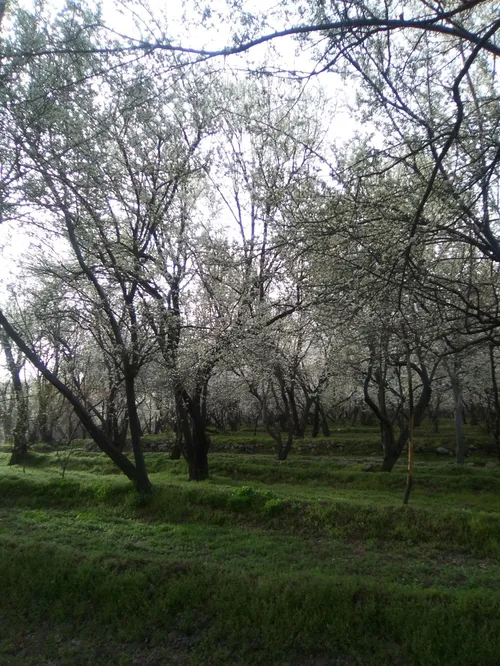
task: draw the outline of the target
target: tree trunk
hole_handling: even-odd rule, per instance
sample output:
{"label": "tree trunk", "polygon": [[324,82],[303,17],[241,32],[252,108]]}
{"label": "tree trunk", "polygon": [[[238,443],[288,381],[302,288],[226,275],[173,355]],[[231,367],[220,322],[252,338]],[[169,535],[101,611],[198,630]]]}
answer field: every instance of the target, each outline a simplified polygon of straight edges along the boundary
{"label": "tree trunk", "polygon": [[287,458],[292,446],[294,433],[293,432],[293,423],[294,422],[290,421],[287,436],[287,440],[284,444],[281,433],[277,431],[271,432],[268,430],[269,434],[276,440],[277,461],[285,461]]}
{"label": "tree trunk", "polygon": [[327,417],[320,403],[319,412],[320,410],[321,421],[321,425],[322,433],[324,437],[330,437],[331,434],[329,426]]}
{"label": "tree trunk", "polygon": [[286,457],[287,457],[292,447],[293,441],[293,431],[290,429],[288,433],[287,441],[286,446]]}
{"label": "tree trunk", "polygon": [[414,440],[413,436],[414,426],[414,400],[412,374],[411,361],[411,352],[409,346],[407,346],[407,363],[408,385],[409,411],[409,426],[407,440],[408,438],[408,464],[407,483],[403,500],[403,505],[408,503],[413,486],[414,451]]}
{"label": "tree trunk", "polygon": [[37,432],[39,440],[50,445],[54,443],[53,430],[51,419],[49,421],[49,389],[50,385],[44,379],[39,377],[38,384],[38,404],[37,427]]}
{"label": "tree trunk", "polygon": [[278,461],[283,461],[287,459],[287,452],[281,441],[277,443],[277,453],[276,457]]}
{"label": "tree trunk", "polygon": [[11,456],[7,465],[24,465],[27,459],[29,447],[27,431],[28,415],[28,408],[25,396],[16,396],[16,421],[15,426],[12,432],[13,444],[13,448]]}
{"label": "tree trunk", "polygon": [[182,417],[177,410],[175,425],[174,424],[175,434],[175,441],[172,447],[170,455],[170,460],[179,460],[181,457],[183,449],[183,438],[182,421]]}
{"label": "tree trunk", "polygon": [[399,457],[400,453],[397,449],[398,448],[395,439],[392,424],[381,421],[380,425],[382,448],[383,446],[383,461],[380,469],[384,472],[391,472]]}
{"label": "tree trunk", "polygon": [[10,441],[12,436],[13,422],[12,416],[15,410],[14,403],[14,398],[11,392],[6,390],[4,395],[0,396],[0,402],[2,403],[0,407],[1,413],[1,421],[4,441]]}
{"label": "tree trunk", "polygon": [[498,456],[500,459],[500,397],[496,373],[496,369],[494,353],[494,346],[490,344],[489,350],[491,378],[492,382],[494,405],[495,415],[494,413],[493,436]]}
{"label": "tree trunk", "polygon": [[121,425],[117,418],[114,425],[114,429],[113,440],[115,447],[122,453],[125,449],[127,438],[129,423],[129,419],[125,416]]}
{"label": "tree trunk", "polygon": [[210,441],[209,437],[205,434],[205,419],[202,415],[200,408],[196,401],[192,399],[186,391],[179,387],[176,391],[176,400],[182,435],[182,452],[188,464],[189,480],[195,481],[199,481],[207,479],[209,475],[208,456]]}
{"label": "tree trunk", "polygon": [[437,434],[439,431],[439,421],[440,407],[442,400],[442,394],[438,394],[433,404],[429,403],[428,409],[428,413],[430,417],[433,427],[433,432]]}
{"label": "tree trunk", "polygon": [[315,398],[313,418],[312,432],[311,437],[315,438],[319,435],[320,421],[320,412],[319,397]]}
{"label": "tree trunk", "polygon": [[358,417],[360,413],[360,407],[359,405],[355,405],[352,410],[349,418],[351,427],[355,426],[358,419]]}
{"label": "tree trunk", "polygon": [[192,416],[193,428],[192,458],[189,462],[189,479],[195,481],[201,481],[207,479],[209,476],[208,451],[209,451],[210,439],[205,432],[205,420],[196,409]]}
{"label": "tree trunk", "polygon": [[447,368],[450,378],[454,401],[454,413],[456,437],[456,460],[457,464],[463,464],[465,461],[465,443],[464,424],[465,418],[462,392],[459,374],[460,367],[459,363],[459,359],[455,356],[452,369],[448,365]]}
{"label": "tree trunk", "polygon": [[131,440],[137,476],[136,481],[136,485],[139,492],[151,492],[152,486],[147,473],[141,439],[142,433],[137,407],[135,389],[135,375],[131,372],[126,374],[125,383]]}
{"label": "tree trunk", "polygon": [[461,395],[456,406],[455,412],[455,416],[456,434],[457,439],[456,460],[457,464],[464,464],[465,460],[465,436],[463,427],[464,423],[463,414],[463,405]]}
{"label": "tree trunk", "polygon": [[194,481],[200,481],[205,480],[209,477],[208,454],[208,443],[201,441],[197,438],[193,444],[192,454],[188,462],[189,468],[189,480]]}
{"label": "tree trunk", "polygon": [[[290,417],[292,417],[294,434],[300,438],[304,437],[305,424],[302,430],[302,425],[299,418],[294,386],[293,384],[289,389],[285,389],[287,393],[289,404]],[[285,426],[283,430],[288,432],[288,424],[285,420]],[[287,414],[287,420],[289,418]],[[279,381],[283,381],[282,379]]]}
{"label": "tree trunk", "polygon": [[309,422],[311,408],[315,401],[314,397],[313,397],[304,390],[304,404],[303,413],[301,419],[299,419],[299,427],[296,433],[299,438],[303,439],[305,436],[306,429]]}
{"label": "tree trunk", "polygon": [[383,453],[384,455],[382,463],[379,471],[386,472],[391,472],[399,457],[400,456],[392,452]]}
{"label": "tree trunk", "polygon": [[[267,406],[266,397],[262,398],[261,403],[263,420],[267,433],[273,438],[276,443],[276,450],[277,460],[281,461],[285,461],[292,446],[293,440],[294,424],[291,416],[286,393],[282,390],[282,395],[285,411],[279,418],[280,424],[280,428],[275,427],[272,416],[268,413]],[[285,446],[283,443],[282,433],[286,430],[287,434],[287,442]],[[275,393],[275,401],[278,402]]]}
{"label": "tree trunk", "polygon": [[169,456],[171,460],[177,460],[181,459],[182,451],[181,447],[178,442],[175,442],[172,448]]}
{"label": "tree trunk", "polygon": [[465,460],[465,444],[464,421],[464,409],[461,389],[457,379],[452,385],[455,404],[454,412],[456,436],[456,464],[464,464]]}
{"label": "tree trunk", "polygon": [[14,430],[14,438],[13,447],[10,458],[8,462],[8,466],[23,465],[25,464],[28,456],[28,451],[29,447],[27,438],[25,437],[23,433],[16,433],[16,430]]}

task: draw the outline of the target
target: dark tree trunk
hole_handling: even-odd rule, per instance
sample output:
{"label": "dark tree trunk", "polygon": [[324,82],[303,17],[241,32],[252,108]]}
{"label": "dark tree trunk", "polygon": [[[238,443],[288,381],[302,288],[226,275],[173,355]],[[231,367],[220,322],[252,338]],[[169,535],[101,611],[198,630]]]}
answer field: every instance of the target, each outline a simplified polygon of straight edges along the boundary
{"label": "dark tree trunk", "polygon": [[115,403],[115,399],[112,395],[107,405],[107,411],[104,423],[104,429],[108,439],[118,451],[123,452],[126,446],[129,423],[128,412],[125,414],[121,423],[117,411]]}
{"label": "dark tree trunk", "polygon": [[178,460],[182,457],[183,441],[183,437],[181,417],[178,413],[175,424],[175,432],[176,438],[171,450],[170,457],[171,460]]}
{"label": "dark tree trunk", "polygon": [[28,455],[28,444],[14,440],[14,445],[8,462],[8,466],[23,465],[26,463]]}
{"label": "dark tree trunk", "polygon": [[238,431],[240,426],[241,420],[240,418],[232,417],[233,418],[228,418],[228,422],[229,428],[231,432],[236,432]]}
{"label": "dark tree trunk", "polygon": [[287,459],[287,454],[286,447],[283,446],[282,441],[278,441],[280,442],[277,442],[277,452],[276,457],[278,461],[283,461]]}
{"label": "dark tree trunk", "polygon": [[465,441],[464,424],[465,418],[462,392],[459,374],[459,360],[455,356],[452,369],[448,366],[448,372],[450,377],[454,401],[454,414],[456,438],[456,460],[457,464],[464,464],[465,460]]}
{"label": "dark tree trunk", "polygon": [[314,407],[313,418],[312,431],[311,435],[314,439],[318,436],[320,427],[320,410],[319,397],[315,398]]}
{"label": "dark tree trunk", "polygon": [[393,428],[392,424],[389,421],[380,423],[381,439],[383,450],[383,459],[381,467],[381,471],[388,472],[392,471],[393,468],[399,457],[400,453],[397,449],[397,443],[395,440]]}
{"label": "dark tree trunk", "polygon": [[351,413],[349,419],[351,427],[355,427],[360,411],[360,407],[359,405],[355,405],[351,411]]}
{"label": "dark tree trunk", "polygon": [[171,460],[178,460],[181,458],[182,452],[181,446],[176,442],[175,442],[172,448],[169,456]]}
{"label": "dark tree trunk", "polygon": [[326,415],[321,405],[321,401],[318,397],[314,402],[313,422],[312,433],[312,437],[318,437],[320,428],[324,437],[330,437],[331,435]]}
{"label": "dark tree trunk", "polygon": [[189,438],[186,438],[185,454],[188,462],[189,480],[194,481],[199,481],[206,480],[209,476],[208,452],[210,440],[204,433],[198,433],[195,427]]}
{"label": "dark tree trunk", "polygon": [[199,404],[198,400],[194,399],[183,389],[179,387],[176,391],[176,399],[182,436],[182,452],[188,464],[189,480],[198,481],[207,479],[209,475],[208,455],[210,440],[205,432],[206,422],[206,417]]}
{"label": "dark tree trunk", "polygon": [[399,454],[397,454],[393,451],[384,452],[383,460],[379,471],[386,472],[391,472],[399,457]]}
{"label": "dark tree trunk", "polygon": [[500,396],[497,379],[494,352],[494,346],[490,344],[489,350],[491,378],[493,391],[494,417],[492,432],[498,456],[500,459]]}
{"label": "dark tree trunk", "polygon": [[[293,419],[290,411],[287,393],[284,389],[284,383],[280,381],[281,376],[278,372],[277,376],[280,383],[280,389],[284,412],[280,414],[279,420],[280,428],[276,428],[276,419],[268,412],[266,396],[260,397],[256,392],[255,394],[258,398],[261,405],[263,422],[267,432],[274,440],[276,444],[276,453],[277,459],[281,461],[286,460],[293,444],[294,426]],[[278,404],[278,395],[272,387],[275,402]],[[283,442],[283,434],[285,431],[287,435],[287,439],[285,445]]]}
{"label": "dark tree trunk", "polygon": [[455,418],[456,440],[456,464],[464,464],[465,460],[465,435],[463,425],[464,427],[464,409],[461,390],[459,390],[455,396],[455,408],[454,412]]}
{"label": "dark tree trunk", "polygon": [[127,407],[132,447],[136,471],[136,485],[139,492],[151,492],[152,486],[147,473],[142,446],[142,431],[137,408],[135,388],[135,375],[131,370],[125,374],[125,386],[127,402]]}
{"label": "dark tree trunk", "polygon": [[10,391],[6,391],[4,396],[1,396],[0,399],[3,403],[2,397],[6,402],[0,406],[1,412],[1,417],[4,439],[6,441],[10,441],[12,436],[13,422],[13,415],[15,410],[14,401],[15,400]]}
{"label": "dark tree trunk", "polygon": [[206,480],[209,476],[208,453],[209,446],[204,435],[203,440],[196,439],[193,444],[192,454],[188,462],[189,466],[189,480],[194,481],[199,481]]}
{"label": "dark tree trunk", "polygon": [[304,408],[302,416],[299,423],[299,428],[296,433],[299,438],[302,439],[305,437],[306,428],[310,418],[310,414],[311,408],[315,401],[315,399],[313,398],[304,391]]}
{"label": "dark tree trunk", "polygon": [[16,400],[16,407],[17,411],[16,418],[16,423],[12,433],[13,443],[13,447],[10,459],[9,460],[8,465],[24,465],[27,459],[29,449],[29,445],[27,432],[28,412],[25,396],[22,396],[21,400]]}
{"label": "dark tree trunk", "polygon": [[323,437],[330,437],[331,435],[330,429],[328,423],[328,419],[320,403],[321,426]]}
{"label": "dark tree trunk", "polygon": [[48,444],[53,444],[54,440],[52,424],[49,418],[49,389],[50,385],[43,379],[39,377],[38,386],[38,403],[37,428],[37,433],[39,440]]}
{"label": "dark tree trunk", "polygon": [[123,452],[125,448],[127,440],[128,429],[129,425],[129,420],[126,416],[120,426],[117,418],[114,425],[114,429],[113,440],[115,447],[118,451]]}
{"label": "dark tree trunk", "polygon": [[[292,418],[293,426],[293,430],[295,435],[300,438],[304,438],[305,423],[302,429],[302,424],[299,416],[296,399],[295,392],[295,388],[293,384],[290,388],[286,390],[289,404],[290,416]],[[283,430],[285,433],[288,429],[287,417],[285,417],[284,422],[284,426]]]}
{"label": "dark tree trunk", "polygon": [[[279,385],[283,411],[280,417],[283,419],[285,427],[282,431],[287,433],[287,442],[283,445],[281,433],[279,433],[279,438],[275,437],[268,427],[268,431],[275,439],[278,446],[278,460],[285,460],[292,447],[294,434],[297,432],[297,412],[295,402],[290,402],[289,398],[289,394],[286,389],[286,382],[280,367],[276,366],[275,371],[275,375],[278,381]],[[276,405],[279,405],[278,394],[273,390]],[[292,392],[293,400],[295,400],[294,392]]]}
{"label": "dark tree trunk", "polygon": [[273,436],[276,442],[277,460],[282,461],[286,460],[291,449],[293,442],[293,424],[287,434],[287,439],[284,444],[283,439],[281,433],[277,432]]}
{"label": "dark tree trunk", "polygon": [[439,394],[436,398],[433,405],[430,403],[428,407],[428,413],[430,417],[433,427],[433,433],[439,433],[439,423],[440,407],[442,399],[442,394]]}

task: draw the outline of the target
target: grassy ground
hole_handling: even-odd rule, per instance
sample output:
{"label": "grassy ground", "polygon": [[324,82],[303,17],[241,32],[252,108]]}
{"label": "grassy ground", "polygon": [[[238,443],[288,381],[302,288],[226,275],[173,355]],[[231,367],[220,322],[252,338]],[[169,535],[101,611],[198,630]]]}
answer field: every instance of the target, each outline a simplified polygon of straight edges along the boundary
{"label": "grassy ground", "polygon": [[164,665],[208,665],[385,666],[498,666],[500,650],[500,469],[486,468],[479,457],[476,466],[457,469],[455,465],[424,456],[416,470],[416,487],[409,506],[401,506],[406,474],[402,464],[391,475],[364,471],[359,458],[296,456],[282,464],[265,454],[211,454],[212,479],[198,484],[187,483],[185,463],[170,461],[164,454],[147,454],[155,490],[151,497],[140,497],[102,456],[82,449],[74,452],[64,480],[55,455],[35,454],[27,470],[6,467],[7,454],[0,454],[0,665],[38,666],[83,664]]}
{"label": "grassy ground", "polygon": [[[337,424],[332,426],[330,436],[326,437],[322,435],[312,439],[309,427],[304,438],[295,440],[293,447],[294,453],[335,456],[380,456],[380,431],[378,426],[370,426]],[[212,450],[219,452],[272,453],[275,447],[274,441],[260,425],[256,430],[251,427],[242,427],[238,432],[224,433],[213,430],[210,434],[212,442]],[[435,448],[444,447],[453,452],[455,445],[455,430],[453,421],[444,419],[440,422],[438,434],[434,432],[432,423],[425,421],[415,432],[415,445],[419,450],[418,457],[422,459],[431,459],[436,457]],[[484,427],[467,423],[464,428],[465,432],[466,445],[480,450],[481,455],[487,452],[494,454],[492,441]],[[175,438],[163,435],[149,435],[144,438],[145,445],[153,450],[157,447],[169,448]]]}

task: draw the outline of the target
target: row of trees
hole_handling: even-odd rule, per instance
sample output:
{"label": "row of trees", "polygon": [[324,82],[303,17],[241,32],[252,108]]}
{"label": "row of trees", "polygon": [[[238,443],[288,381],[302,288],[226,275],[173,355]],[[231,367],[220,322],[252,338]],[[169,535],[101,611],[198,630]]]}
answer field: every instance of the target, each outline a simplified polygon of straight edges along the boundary
{"label": "row of trees", "polygon": [[[440,418],[455,415],[457,432],[457,462],[464,462],[465,446],[462,427],[466,413],[472,423],[482,423],[498,450],[496,356],[495,347],[480,346],[471,352],[449,355],[445,347],[413,351],[408,369],[407,338],[386,330],[378,340],[347,342],[341,337],[339,346],[310,322],[306,331],[291,317],[274,338],[261,335],[245,344],[242,351],[214,365],[201,399],[203,427],[229,432],[236,431],[242,426],[263,424],[275,441],[278,459],[286,459],[294,441],[321,435],[329,437],[332,423],[344,423],[350,425],[379,423],[384,454],[383,469],[390,470],[407,444],[410,418],[409,372],[413,380],[414,398],[414,426],[425,416],[432,420],[437,433]],[[2,382],[0,400],[0,422],[4,439],[15,443],[12,463],[23,462],[31,442],[45,441],[58,449],[76,438],[88,437],[88,433],[75,419],[70,406],[42,375],[26,368],[26,357],[21,353],[14,360],[8,339],[4,337],[4,348],[9,361],[10,380]],[[106,430],[109,438],[121,452],[126,448],[129,425],[126,394],[119,382],[113,382],[108,368],[100,363],[102,352],[89,337],[80,357],[76,352],[71,359],[62,355],[57,374],[72,385],[75,361],[80,369],[79,386],[82,395]],[[177,443],[172,452],[183,449],[183,433],[171,381],[160,356],[152,355],[142,368],[136,383],[137,410],[142,435],[177,434]]]}
{"label": "row of trees", "polygon": [[[65,398],[85,430],[142,492],[150,487],[141,442],[147,402],[162,426],[173,417],[192,480],[208,476],[207,418],[225,418],[243,408],[241,399],[220,400],[228,386],[252,396],[254,408],[276,441],[282,459],[309,422],[326,429],[329,411],[364,401],[380,423],[385,470],[391,470],[407,441],[411,422],[416,426],[445,392],[435,388],[449,380],[460,425],[464,388],[474,386],[477,371],[468,371],[473,357],[486,374],[482,403],[497,440],[500,410],[495,365],[498,323],[498,161],[498,84],[494,36],[500,25],[488,3],[473,2],[466,11],[437,9],[440,18],[424,29],[395,34],[379,27],[383,8],[359,3],[315,7],[330,59],[324,69],[339,69],[358,91],[356,115],[369,124],[350,145],[341,145],[327,120],[332,107],[323,89],[275,79],[259,70],[245,79],[209,61],[187,67],[188,61],[157,43],[137,46],[110,40],[99,15],[72,3],[55,17],[18,10],[3,40],[0,210],[4,228],[23,232],[28,247],[19,248],[18,280],[11,283],[0,318],[3,349],[16,400],[15,457],[21,460],[26,450],[26,400],[18,377],[25,359],[39,373],[40,395],[52,389]],[[335,31],[338,21],[351,26],[352,43]],[[133,461],[122,451],[127,432],[131,439]]]}

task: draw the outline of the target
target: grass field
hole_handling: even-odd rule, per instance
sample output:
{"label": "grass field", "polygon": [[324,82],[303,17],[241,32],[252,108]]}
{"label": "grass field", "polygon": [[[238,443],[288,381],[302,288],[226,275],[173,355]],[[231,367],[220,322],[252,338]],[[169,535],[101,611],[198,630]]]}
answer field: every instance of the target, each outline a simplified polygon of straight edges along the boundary
{"label": "grass field", "polygon": [[26,470],[7,467],[8,454],[0,454],[0,664],[17,666],[80,665],[278,665],[498,666],[500,657],[500,468],[485,467],[486,457],[471,457],[473,463],[459,470],[450,459],[422,455],[417,463],[415,489],[408,507],[401,506],[406,477],[403,463],[390,474],[363,471],[374,443],[354,435],[354,450],[315,457],[293,454],[287,462],[276,462],[270,453],[219,452],[211,454],[211,480],[196,484],[187,482],[185,464],[160,453],[146,454],[155,490],[151,496],[141,498],[102,455],[81,448],[73,453],[64,480],[55,454],[34,454]]}

